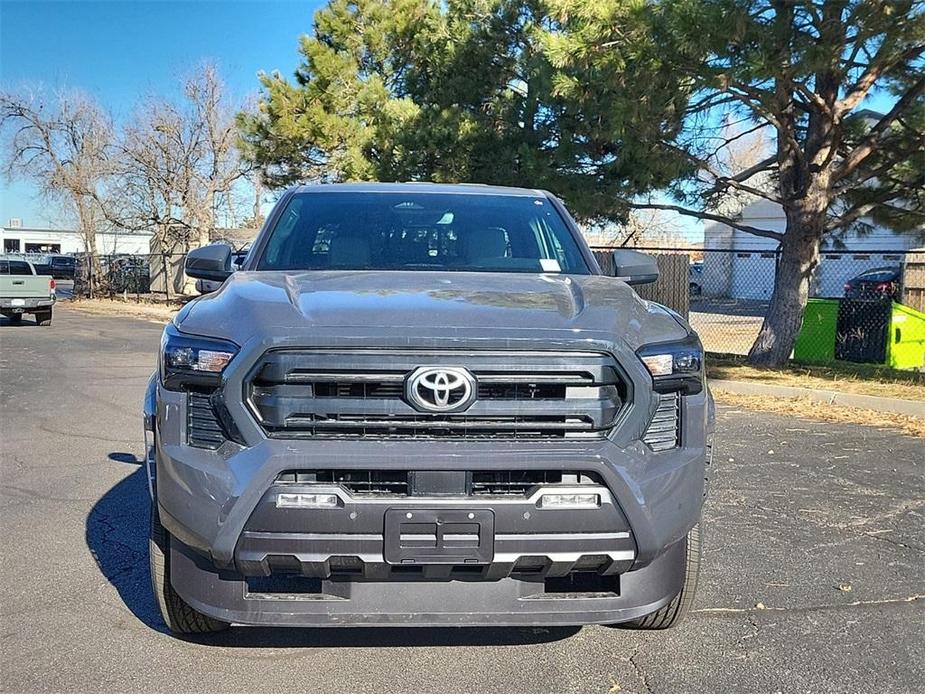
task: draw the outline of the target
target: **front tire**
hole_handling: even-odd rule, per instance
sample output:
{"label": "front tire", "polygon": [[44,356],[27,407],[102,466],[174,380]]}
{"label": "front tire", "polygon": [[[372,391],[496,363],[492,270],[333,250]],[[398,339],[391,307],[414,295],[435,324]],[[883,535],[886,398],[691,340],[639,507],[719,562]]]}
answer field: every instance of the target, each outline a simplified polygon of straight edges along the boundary
{"label": "front tire", "polygon": [[198,634],[219,632],[228,628],[229,624],[201,613],[186,603],[180,595],[174,590],[170,580],[170,535],[160,522],[156,503],[152,503],[149,539],[149,560],[152,589],[162,616],[169,629],[176,634]]}
{"label": "front tire", "polygon": [[680,622],[688,612],[695,596],[699,577],[701,558],[701,537],[699,523],[692,528],[685,539],[686,550],[685,576],[681,590],[669,603],[658,610],[643,617],[633,620],[622,625],[627,628],[646,630],[659,630],[671,628]]}

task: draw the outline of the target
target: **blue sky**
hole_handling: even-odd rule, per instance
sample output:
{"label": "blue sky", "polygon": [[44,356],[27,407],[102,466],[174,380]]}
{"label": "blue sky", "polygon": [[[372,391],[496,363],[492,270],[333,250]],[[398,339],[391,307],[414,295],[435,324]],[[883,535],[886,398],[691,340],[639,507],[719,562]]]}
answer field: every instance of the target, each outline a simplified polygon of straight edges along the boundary
{"label": "blue sky", "polygon": [[[33,0],[26,2],[0,0],[0,87],[14,88],[24,84],[46,88],[78,87],[92,94],[119,119],[126,117],[138,99],[150,94],[171,94],[178,88],[179,79],[205,58],[217,62],[233,96],[242,98],[258,91],[256,72],[278,70],[290,76],[298,64],[298,36],[310,31],[314,11],[324,3],[283,0],[243,1],[134,2],[130,0],[99,2]],[[26,226],[44,226],[58,221],[35,198],[28,184],[0,182],[0,220],[4,225],[10,217],[20,217]]]}
{"label": "blue sky", "polygon": [[[220,0],[154,1],[0,0],[0,88],[16,88],[22,85],[47,88],[77,87],[90,93],[119,120],[125,118],[139,99],[151,94],[172,95],[178,90],[180,79],[204,59],[216,62],[236,101],[258,92],[257,72],[278,70],[290,77],[299,62],[298,36],[311,30],[313,13],[324,2],[285,0]],[[56,226],[67,222],[37,199],[31,186],[20,182],[8,183],[0,177],[0,224],[16,216],[27,226]],[[679,219],[686,236],[702,235],[702,224],[687,217]],[[886,108],[892,99],[882,94],[870,99],[867,107]]]}

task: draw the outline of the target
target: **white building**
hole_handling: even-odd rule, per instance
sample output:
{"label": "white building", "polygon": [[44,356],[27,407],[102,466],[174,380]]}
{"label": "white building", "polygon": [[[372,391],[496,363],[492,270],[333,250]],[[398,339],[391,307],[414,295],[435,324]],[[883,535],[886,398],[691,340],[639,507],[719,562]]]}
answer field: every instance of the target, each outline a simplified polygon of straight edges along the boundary
{"label": "white building", "polygon": [[[0,253],[58,253],[67,254],[84,252],[84,244],[80,233],[75,230],[34,228],[11,225],[3,227],[0,231]],[[120,233],[100,232],[96,234],[97,251],[103,255],[128,254],[148,254],[151,236],[150,232],[126,232]]]}
{"label": "white building", "polygon": [[[712,222],[705,224],[704,247],[703,296],[764,300],[770,299],[774,284],[777,241],[733,229],[721,223]],[[887,229],[875,227],[869,234],[846,232],[837,247],[831,243],[823,246],[820,260],[811,285],[811,295],[818,297],[839,297],[843,295],[845,282],[869,269],[902,265],[904,252],[921,245],[921,239],[914,233],[897,234]],[[747,225],[772,231],[784,232],[786,225],[783,210],[778,204],[759,198],[745,206],[739,221]]]}

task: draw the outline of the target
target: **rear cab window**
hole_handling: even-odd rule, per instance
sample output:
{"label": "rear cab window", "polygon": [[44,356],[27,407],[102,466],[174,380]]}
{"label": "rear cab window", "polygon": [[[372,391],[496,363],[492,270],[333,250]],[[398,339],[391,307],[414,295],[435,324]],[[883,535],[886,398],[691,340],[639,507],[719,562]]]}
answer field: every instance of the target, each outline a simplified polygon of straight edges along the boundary
{"label": "rear cab window", "polygon": [[2,260],[0,263],[0,273],[5,275],[32,276],[34,273],[31,267],[27,262],[11,260]]}

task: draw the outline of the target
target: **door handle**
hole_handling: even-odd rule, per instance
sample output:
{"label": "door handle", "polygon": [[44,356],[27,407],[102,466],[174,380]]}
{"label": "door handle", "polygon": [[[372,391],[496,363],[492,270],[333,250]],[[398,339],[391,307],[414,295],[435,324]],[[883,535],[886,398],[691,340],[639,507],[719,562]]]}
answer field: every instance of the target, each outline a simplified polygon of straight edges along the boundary
{"label": "door handle", "polygon": [[11,283],[14,285],[24,285],[24,281],[15,281],[15,280]]}

